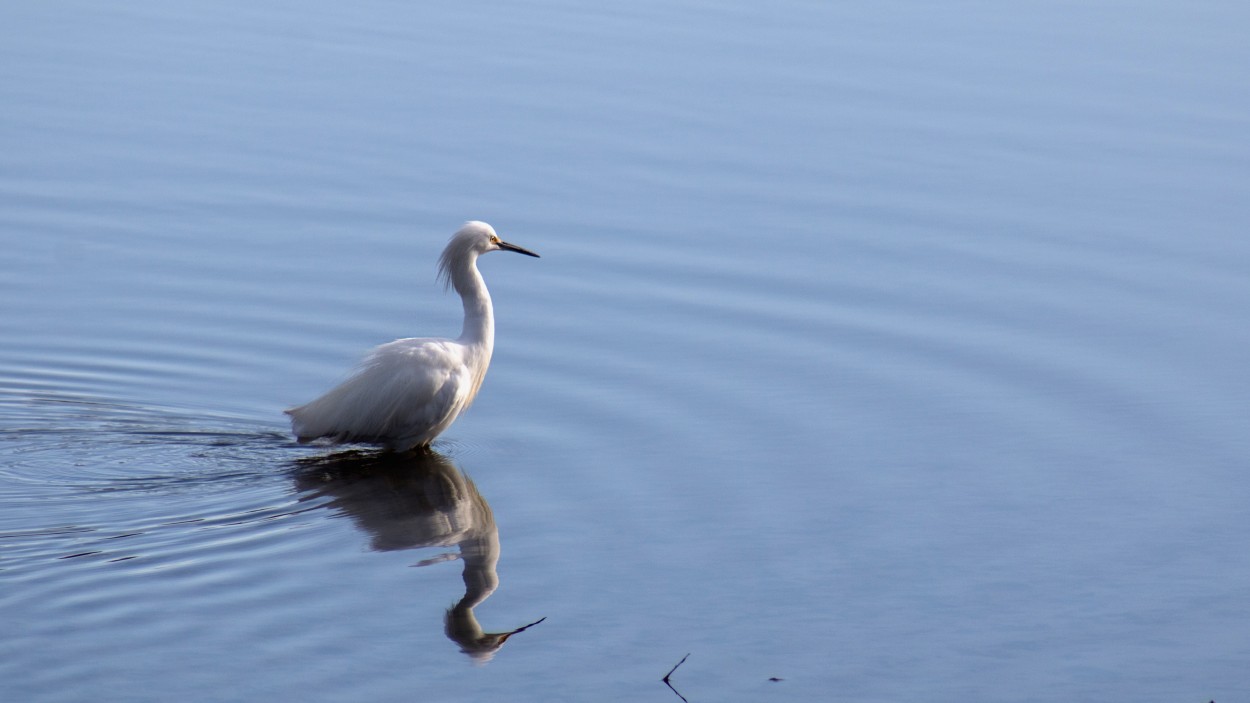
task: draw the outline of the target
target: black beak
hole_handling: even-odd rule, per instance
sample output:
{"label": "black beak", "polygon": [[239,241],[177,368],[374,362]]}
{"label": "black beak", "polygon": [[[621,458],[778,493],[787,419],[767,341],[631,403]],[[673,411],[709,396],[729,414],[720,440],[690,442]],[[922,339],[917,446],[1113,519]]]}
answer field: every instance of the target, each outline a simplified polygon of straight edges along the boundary
{"label": "black beak", "polygon": [[537,258],[540,258],[538,254],[524,248],[499,240],[498,245],[501,250],[506,250],[515,252]]}
{"label": "black beak", "polygon": [[511,636],[524,631],[532,627],[545,621],[546,617],[545,616],[537,621],[516,629],[510,632],[505,633],[501,633],[500,646]]}

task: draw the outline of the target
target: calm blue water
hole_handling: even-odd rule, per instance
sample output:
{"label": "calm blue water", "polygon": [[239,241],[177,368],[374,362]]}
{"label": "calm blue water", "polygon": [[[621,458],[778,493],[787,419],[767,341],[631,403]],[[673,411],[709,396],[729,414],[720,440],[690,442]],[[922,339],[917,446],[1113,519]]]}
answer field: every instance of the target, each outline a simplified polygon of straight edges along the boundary
{"label": "calm blue water", "polygon": [[[1248,10],[1242,3],[643,3],[593,9],[573,3],[14,3],[0,11],[0,700],[28,701],[305,700],[678,700],[658,679],[689,651],[672,682],[688,700],[864,701],[1243,700],[1250,689],[1250,485],[1245,411],[1250,393],[1250,116]],[[480,399],[424,459],[333,453],[292,443],[280,412],[329,388],[368,347],[402,336],[456,334],[460,305],[434,285],[434,259],[463,220],[483,219],[542,259],[493,254],[481,262],[496,303],[499,345]]]}

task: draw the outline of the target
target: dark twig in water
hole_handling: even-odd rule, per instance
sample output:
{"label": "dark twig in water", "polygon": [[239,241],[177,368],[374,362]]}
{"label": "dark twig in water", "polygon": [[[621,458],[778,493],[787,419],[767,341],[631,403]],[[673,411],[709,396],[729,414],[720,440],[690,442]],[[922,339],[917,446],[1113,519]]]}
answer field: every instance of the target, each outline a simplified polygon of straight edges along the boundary
{"label": "dark twig in water", "polygon": [[682,665],[690,655],[690,653],[687,653],[662,679],[663,682],[668,683],[672,674],[676,671],[676,669]]}
{"label": "dark twig in water", "polygon": [[666,684],[684,703],[688,703],[687,699],[679,692],[673,686],[670,680],[671,675],[683,664],[690,655],[688,652],[662,679],[662,682]]}

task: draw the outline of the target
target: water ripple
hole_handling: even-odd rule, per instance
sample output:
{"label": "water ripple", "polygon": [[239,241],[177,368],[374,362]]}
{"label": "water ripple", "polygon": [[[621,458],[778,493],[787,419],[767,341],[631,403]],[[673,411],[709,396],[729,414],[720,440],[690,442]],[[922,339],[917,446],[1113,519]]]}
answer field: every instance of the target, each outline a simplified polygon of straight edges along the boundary
{"label": "water ripple", "polygon": [[[192,559],[221,545],[260,540],[283,522],[310,508],[291,497],[270,463],[282,461],[292,443],[283,435],[216,420],[204,429],[194,427],[197,419],[155,409],[93,399],[61,397],[27,398],[26,416],[0,432],[0,507],[0,541],[4,546],[3,570],[29,573],[32,578],[57,564],[141,562],[150,566]],[[29,505],[38,504],[43,509],[31,512]]]}

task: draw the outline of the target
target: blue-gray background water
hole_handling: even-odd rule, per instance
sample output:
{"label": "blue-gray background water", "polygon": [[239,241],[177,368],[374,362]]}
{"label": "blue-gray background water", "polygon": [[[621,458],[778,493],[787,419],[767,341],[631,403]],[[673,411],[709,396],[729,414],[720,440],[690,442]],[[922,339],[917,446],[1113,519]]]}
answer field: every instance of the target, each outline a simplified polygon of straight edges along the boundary
{"label": "blue-gray background water", "polygon": [[[1243,3],[584,3],[66,2],[8,3],[0,12],[0,693],[4,701],[341,700],[677,701],[658,679],[690,651],[672,682],[690,701],[1244,700],[1250,688],[1250,438],[1245,429],[1250,383],[1250,82],[1250,7]],[[457,334],[460,307],[434,284],[434,258],[465,219],[484,219],[543,259],[493,253],[481,262],[497,306],[497,352],[481,396],[424,460],[334,455],[290,442],[281,411],[329,388],[370,347],[397,337]],[[548,618],[500,644],[503,633]]]}

